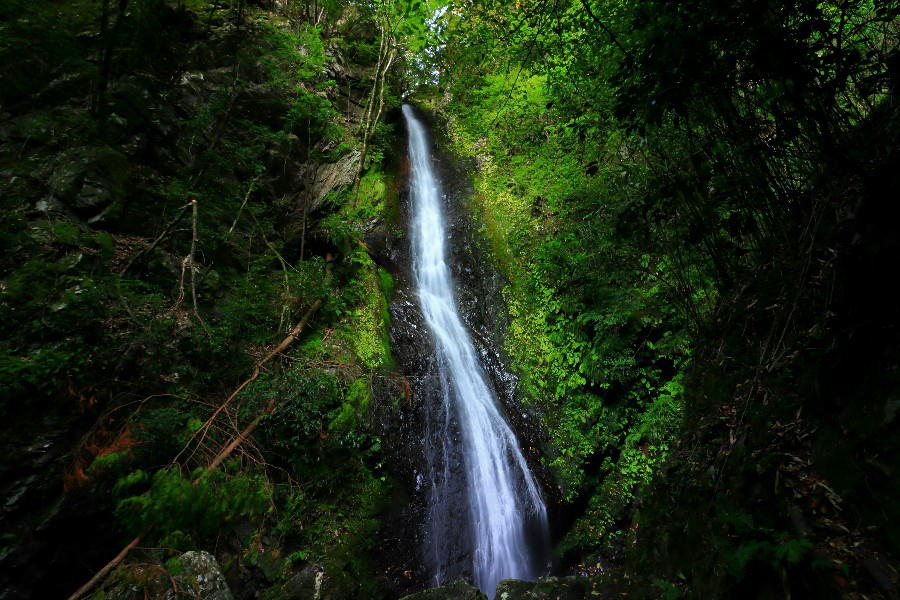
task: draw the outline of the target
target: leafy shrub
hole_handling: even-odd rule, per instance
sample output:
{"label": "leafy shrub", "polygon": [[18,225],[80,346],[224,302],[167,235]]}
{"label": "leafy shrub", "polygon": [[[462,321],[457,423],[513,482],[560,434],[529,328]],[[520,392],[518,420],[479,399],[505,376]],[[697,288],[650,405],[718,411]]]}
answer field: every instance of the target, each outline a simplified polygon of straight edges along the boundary
{"label": "leafy shrub", "polygon": [[[150,489],[143,494],[124,498],[117,503],[116,514],[134,534],[153,532],[159,534],[175,531],[191,532],[198,539],[209,537],[243,519],[261,516],[269,510],[271,498],[271,489],[263,476],[243,473],[232,476],[220,470],[208,472],[202,470],[194,474],[197,480],[196,484],[178,469],[169,468],[157,471],[150,480]],[[145,476],[132,474],[119,484],[119,492],[126,491],[132,486],[145,480]]]}

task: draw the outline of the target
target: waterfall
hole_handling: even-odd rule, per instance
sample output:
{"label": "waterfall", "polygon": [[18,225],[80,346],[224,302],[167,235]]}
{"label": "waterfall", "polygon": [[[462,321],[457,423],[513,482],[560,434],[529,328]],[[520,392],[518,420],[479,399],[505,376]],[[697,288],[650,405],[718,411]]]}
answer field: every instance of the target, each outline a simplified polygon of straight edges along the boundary
{"label": "waterfall", "polygon": [[463,553],[470,558],[469,570],[477,586],[492,599],[499,580],[509,578],[533,580],[539,570],[538,560],[530,547],[546,538],[547,524],[546,508],[514,434],[504,418],[457,308],[451,273],[446,261],[446,232],[444,224],[441,185],[433,169],[430,149],[424,126],[418,121],[410,105],[404,105],[411,170],[412,254],[415,283],[419,304],[435,345],[442,406],[432,407],[430,428],[436,433],[428,456],[430,471],[429,509],[427,538],[437,584],[444,583],[447,576],[444,566],[452,552],[448,540],[461,538],[459,529],[468,526]]}

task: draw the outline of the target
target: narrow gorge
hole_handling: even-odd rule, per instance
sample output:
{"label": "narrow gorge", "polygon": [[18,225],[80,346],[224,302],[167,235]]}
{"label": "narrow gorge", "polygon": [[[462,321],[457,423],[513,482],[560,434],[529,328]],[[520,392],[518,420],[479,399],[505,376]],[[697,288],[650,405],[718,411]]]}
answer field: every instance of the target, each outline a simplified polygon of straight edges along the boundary
{"label": "narrow gorge", "polygon": [[900,312],[887,288],[900,255],[900,202],[900,15],[897,0],[740,2],[653,0],[5,0],[0,3],[0,422],[0,600],[585,600],[598,598],[895,600],[900,594]]}

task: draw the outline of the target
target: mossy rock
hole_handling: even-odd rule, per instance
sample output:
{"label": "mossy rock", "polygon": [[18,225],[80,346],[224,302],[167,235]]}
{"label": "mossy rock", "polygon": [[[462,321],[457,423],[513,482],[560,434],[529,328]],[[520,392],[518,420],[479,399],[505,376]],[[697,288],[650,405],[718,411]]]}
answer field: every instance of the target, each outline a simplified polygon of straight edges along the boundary
{"label": "mossy rock", "polygon": [[458,580],[444,586],[423,591],[405,597],[401,600],[487,600],[484,594],[464,580]]}
{"label": "mossy rock", "polygon": [[571,576],[569,577],[551,577],[543,578],[536,582],[529,582],[517,580],[503,580],[498,585],[495,596],[496,600],[584,600],[597,597],[591,593],[598,591],[598,587],[592,579],[588,578]]}
{"label": "mossy rock", "polygon": [[130,169],[127,158],[119,152],[108,147],[76,147],[59,154],[48,183],[52,196],[70,207],[81,216],[96,220],[102,214],[110,212],[111,207],[121,205],[130,175]]}
{"label": "mossy rock", "polygon": [[183,554],[169,566],[169,573],[163,566],[148,564],[129,564],[120,566],[112,575],[106,588],[95,593],[90,600],[233,600],[233,596],[227,584],[216,559],[209,553],[202,551],[190,551]]}

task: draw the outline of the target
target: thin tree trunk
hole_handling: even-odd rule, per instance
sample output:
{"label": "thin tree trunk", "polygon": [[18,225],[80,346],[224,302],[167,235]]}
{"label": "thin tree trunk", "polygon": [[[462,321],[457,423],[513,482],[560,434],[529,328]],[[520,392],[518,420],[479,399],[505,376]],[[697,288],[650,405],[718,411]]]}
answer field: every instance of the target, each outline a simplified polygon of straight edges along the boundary
{"label": "thin tree trunk", "polygon": [[[110,0],[103,0],[101,8],[100,23],[100,39],[106,41],[107,39],[109,24],[109,4]],[[102,81],[98,78],[92,95],[91,110],[94,115],[99,114],[101,89],[103,85]],[[100,59],[101,64],[105,63],[106,53],[105,47],[101,54]]]}
{"label": "thin tree trunk", "polygon": [[378,110],[371,124],[369,135],[368,137],[370,138],[379,121],[384,105],[384,91],[385,81],[387,73],[390,69],[392,63],[397,56],[396,49],[392,49],[391,53],[386,64],[381,80],[381,85],[379,91],[379,99]]}
{"label": "thin tree trunk", "polygon": [[[285,349],[296,340],[301,330],[322,305],[321,299],[313,303],[297,326],[290,333],[273,351],[257,364],[253,374],[249,379],[242,383],[216,411],[207,423],[210,423],[227,406],[228,402],[232,399],[258,376],[262,366],[277,354]],[[141,541],[141,535],[131,541],[121,552],[94,575],[91,579],[68,598],[68,600],[76,600],[80,599],[100,583]],[[263,416],[271,413],[274,409],[274,400],[272,400],[267,407],[266,411],[260,415],[219,453],[208,466],[206,470],[211,471],[218,467],[224,459],[248,437],[256,427]],[[193,482],[195,486],[199,482],[199,478]]]}
{"label": "thin tree trunk", "polygon": [[305,240],[307,227],[308,213],[313,200],[314,189],[317,179],[317,169],[311,165],[311,157],[310,153],[311,143],[311,133],[310,129],[311,125],[309,118],[307,121],[307,154],[306,159],[307,169],[312,168],[312,176],[308,185],[307,197],[303,209],[303,215],[299,257],[300,261],[304,261],[305,251]]}
{"label": "thin tree trunk", "polygon": [[197,301],[196,286],[196,274],[197,270],[196,257],[196,248],[198,240],[198,204],[196,199],[192,199],[192,236],[189,259],[190,267],[190,278],[192,297],[193,308],[195,316],[201,324],[205,324],[199,314]]}
{"label": "thin tree trunk", "polygon": [[385,57],[385,44],[386,40],[384,35],[381,35],[378,57],[375,72],[375,80],[371,89],[369,99],[363,121],[360,125],[363,128],[367,127],[368,121],[371,115],[372,107],[374,103],[380,70]]}
{"label": "thin tree trunk", "polygon": [[[107,111],[107,100],[106,96],[111,72],[112,59],[116,43],[121,27],[127,7],[128,0],[119,0],[117,8],[116,19],[112,29],[105,41],[105,47],[101,66],[100,75],[97,92],[97,115],[101,120],[105,120]],[[107,0],[104,7],[104,12],[102,16],[103,21],[101,25],[102,30],[108,28],[108,0]]]}
{"label": "thin tree trunk", "polygon": [[354,183],[354,191],[358,192],[360,182],[366,159],[369,146],[369,142],[383,110],[384,102],[384,87],[386,75],[396,55],[396,50],[392,49],[381,77],[381,84],[379,90],[379,98],[378,109],[375,115],[371,120],[364,136],[363,145]]}
{"label": "thin tree trunk", "polygon": [[[384,84],[387,72],[396,54],[396,50],[392,46],[391,39],[386,27],[382,27],[381,45],[379,52],[379,59],[367,109],[363,125],[363,136],[361,153],[353,184],[354,194],[358,193],[359,186],[367,155],[370,138],[381,112],[381,106],[383,106],[383,98]],[[380,104],[379,109],[373,120],[372,112],[374,107],[376,94],[378,95]]]}

